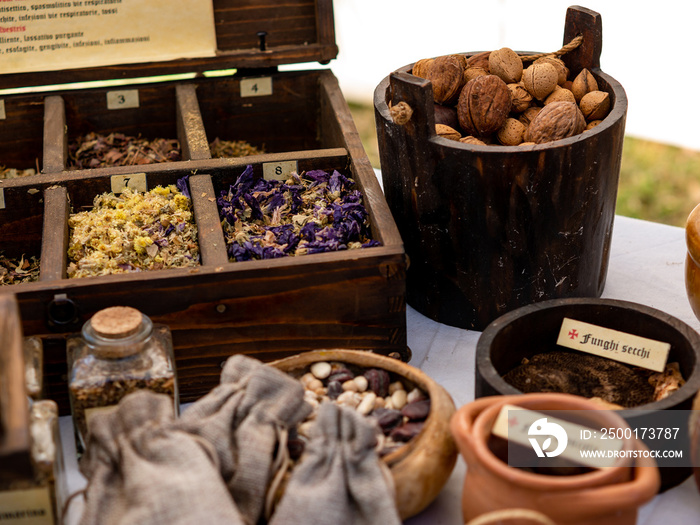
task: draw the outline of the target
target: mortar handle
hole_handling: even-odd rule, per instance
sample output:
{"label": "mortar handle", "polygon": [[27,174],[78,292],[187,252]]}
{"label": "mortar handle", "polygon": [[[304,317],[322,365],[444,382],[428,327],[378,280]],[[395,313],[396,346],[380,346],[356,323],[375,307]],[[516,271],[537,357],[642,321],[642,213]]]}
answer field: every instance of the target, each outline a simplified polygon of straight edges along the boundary
{"label": "mortar handle", "polygon": [[582,34],[583,40],[580,46],[562,57],[573,76],[577,74],[584,68],[591,70],[600,68],[600,57],[602,50],[602,19],[599,13],[580,6],[572,6],[567,9],[563,41],[566,45],[577,36]]}

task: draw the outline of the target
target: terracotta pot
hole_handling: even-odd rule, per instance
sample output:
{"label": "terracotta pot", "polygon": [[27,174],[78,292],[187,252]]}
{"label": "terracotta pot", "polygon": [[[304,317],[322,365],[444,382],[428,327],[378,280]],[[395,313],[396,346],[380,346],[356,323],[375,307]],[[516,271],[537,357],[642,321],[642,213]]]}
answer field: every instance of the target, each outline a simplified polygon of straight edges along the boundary
{"label": "terracotta pot", "polygon": [[[467,465],[462,500],[462,511],[465,522],[490,511],[511,508],[524,508],[543,513],[556,523],[571,525],[635,525],[638,507],[653,498],[658,492],[660,485],[659,469],[653,459],[621,460],[613,466],[571,476],[555,476],[533,473],[512,467],[495,455],[487,445],[492,426],[503,405],[510,404],[533,410],[580,410],[588,421],[603,426],[626,427],[625,421],[612,411],[598,410],[596,405],[583,398],[566,394],[538,393],[513,396],[492,396],[479,399],[460,408],[452,418],[451,428],[460,451]],[[624,445],[630,449],[644,449],[644,445],[638,440],[626,440]]]}
{"label": "terracotta pot", "polygon": [[390,469],[395,484],[397,507],[402,521],[422,511],[433,501],[449,478],[457,459],[457,449],[450,430],[450,420],[455,411],[455,405],[447,391],[428,376],[420,370],[396,359],[365,351],[337,349],[308,352],[272,362],[271,365],[288,373],[298,375],[313,363],[320,361],[335,361],[368,368],[380,368],[399,376],[428,393],[431,401],[431,410],[420,433],[402,447],[382,458]]}

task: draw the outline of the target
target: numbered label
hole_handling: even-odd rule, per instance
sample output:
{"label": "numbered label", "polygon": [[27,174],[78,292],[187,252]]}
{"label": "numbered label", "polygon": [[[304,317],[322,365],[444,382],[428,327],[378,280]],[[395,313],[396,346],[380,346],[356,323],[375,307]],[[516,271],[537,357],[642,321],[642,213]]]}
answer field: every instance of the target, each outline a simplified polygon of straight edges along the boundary
{"label": "numbered label", "polygon": [[131,108],[139,108],[139,95],[138,90],[133,90],[120,90],[107,92],[107,106],[109,110],[113,110]]}
{"label": "numbered label", "polygon": [[0,491],[0,520],[2,523],[24,525],[51,525],[55,523],[54,518],[54,514],[48,487],[39,487],[27,489],[4,491]]}
{"label": "numbered label", "polygon": [[0,209],[5,209],[4,188],[0,188]]}
{"label": "numbered label", "polygon": [[283,181],[289,178],[292,172],[297,172],[297,161],[283,161],[281,162],[271,162],[263,164],[263,178],[267,180],[276,180]]}
{"label": "numbered label", "polygon": [[0,120],[5,120],[6,118],[5,108],[5,104],[3,99],[0,99]]}
{"label": "numbered label", "polygon": [[259,77],[257,78],[252,78],[242,79],[240,83],[241,97],[250,97],[271,95],[273,93],[272,82],[272,77]]}
{"label": "numbered label", "polygon": [[113,175],[111,178],[111,191],[114,193],[121,193],[127,188],[133,191],[142,192],[148,191],[146,173],[135,173],[137,174],[119,175]]}

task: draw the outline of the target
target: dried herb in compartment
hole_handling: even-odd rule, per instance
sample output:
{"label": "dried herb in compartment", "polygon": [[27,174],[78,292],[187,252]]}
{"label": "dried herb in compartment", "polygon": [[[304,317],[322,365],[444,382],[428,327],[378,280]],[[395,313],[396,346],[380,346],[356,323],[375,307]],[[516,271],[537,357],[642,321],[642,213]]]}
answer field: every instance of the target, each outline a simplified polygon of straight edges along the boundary
{"label": "dried herb in compartment", "polygon": [[85,169],[115,166],[125,166],[149,164],[177,161],[181,160],[181,149],[178,139],[157,138],[152,140],[140,137],[128,136],[121,133],[112,133],[105,135],[91,132],[69,142],[68,149],[69,158],[68,169]]}
{"label": "dried herb in compartment", "polygon": [[210,144],[210,150],[213,158],[234,158],[262,154],[266,153],[264,147],[258,148],[247,142],[242,140],[234,140],[232,141],[222,140],[217,137]]}
{"label": "dried herb in compartment", "polygon": [[8,168],[6,167],[0,166],[0,180],[12,179],[30,176],[37,175],[37,170],[33,168],[23,169]]}
{"label": "dried herb in compartment", "polygon": [[11,285],[29,282],[34,282],[39,280],[40,272],[40,262],[39,258],[35,256],[27,257],[23,254],[20,258],[9,258],[0,252],[0,285]]}
{"label": "dried herb in compartment", "polygon": [[320,170],[307,171],[301,175],[294,173],[285,181],[258,179],[254,177],[252,166],[248,166],[235,183],[217,199],[230,261],[273,258],[359,248],[380,245],[378,241],[371,239],[368,214],[362,202],[362,194],[355,186],[354,181],[335,170],[331,173]]}
{"label": "dried herb in compartment", "polygon": [[110,274],[198,266],[200,257],[197,236],[187,185],[185,179],[180,179],[176,185],[159,186],[145,193],[134,192],[127,188],[122,194],[105,193],[94,198],[94,209],[72,214],[69,218],[70,232],[68,278],[76,278]]}

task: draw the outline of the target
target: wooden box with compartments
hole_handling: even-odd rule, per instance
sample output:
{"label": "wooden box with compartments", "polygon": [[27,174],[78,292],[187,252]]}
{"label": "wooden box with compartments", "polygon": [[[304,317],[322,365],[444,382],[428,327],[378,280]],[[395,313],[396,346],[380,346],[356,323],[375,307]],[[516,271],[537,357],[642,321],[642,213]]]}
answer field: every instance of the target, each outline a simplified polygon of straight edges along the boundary
{"label": "wooden box with compartments", "polygon": [[[4,63],[0,99],[0,164],[9,169],[1,182],[0,243],[4,290],[17,296],[25,336],[41,335],[44,346],[45,395],[67,410],[65,339],[97,311],[108,306],[131,306],[172,329],[182,401],[195,400],[218,383],[221,362],[234,353],[245,353],[267,361],[306,350],[337,347],[361,349],[408,359],[405,320],[405,273],[407,262],[400,235],[361,142],[337,80],[330,69],[284,70],[286,66],[303,62],[327,63],[337,55],[331,0],[310,2],[186,0],[174,12],[167,1],[118,1],[42,4],[19,1],[2,13],[9,29],[0,43]],[[173,206],[191,211],[196,233],[184,242],[168,237],[179,224],[162,219],[149,230],[115,245],[126,228],[123,213],[127,194],[153,192],[164,194],[181,187],[190,204]],[[290,237],[285,226],[254,237],[243,219],[281,226],[279,210],[286,207],[303,231]],[[77,214],[98,210],[98,200],[111,201],[116,213],[95,218],[78,235]],[[75,261],[76,252],[105,248],[105,242],[118,262]],[[188,244],[196,253],[167,255],[187,263],[169,268],[160,253],[174,243]],[[242,142],[251,147],[243,157],[217,153],[219,145]],[[314,187],[325,186],[325,198],[296,194],[308,174]],[[124,262],[122,247],[152,260],[146,269]],[[303,215],[297,207],[307,200],[320,216]],[[224,207],[233,206],[240,222],[229,224]],[[249,203],[252,197],[268,196],[277,195],[263,206]],[[89,234],[101,225],[109,231],[101,239]],[[337,224],[347,238],[321,228]],[[279,256],[294,244],[301,255]],[[36,175],[18,176],[25,169],[36,169]],[[123,273],[102,272],[109,264]],[[76,268],[98,270],[93,274],[76,272]],[[255,215],[277,209],[275,217]],[[350,201],[337,196],[348,188]],[[61,28],[60,20],[69,20],[68,30]],[[142,24],[156,17],[162,22]]]}

